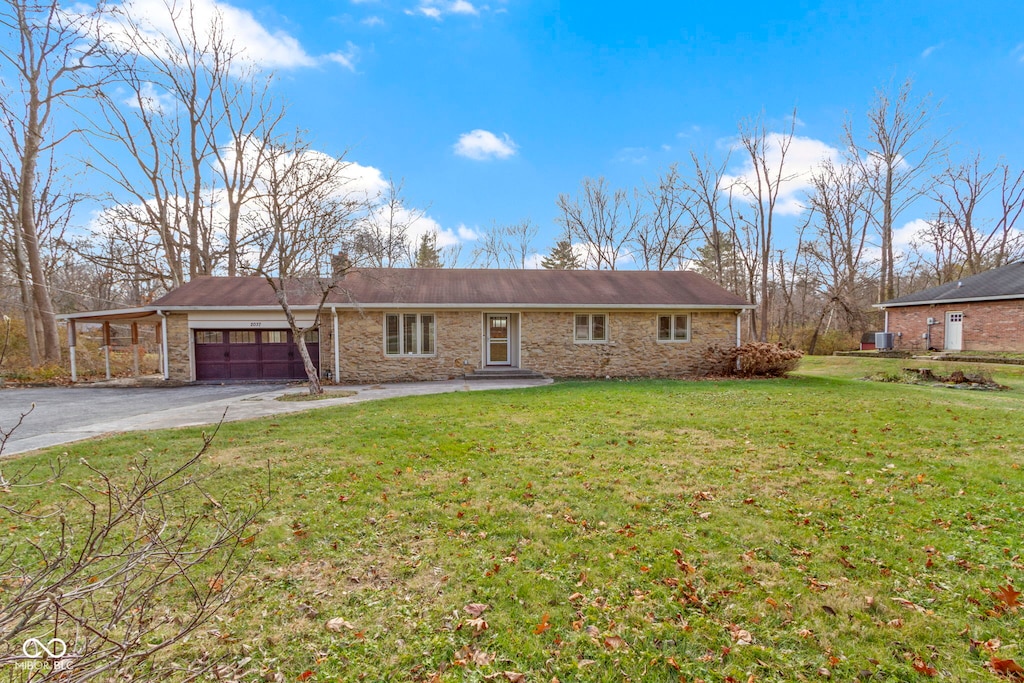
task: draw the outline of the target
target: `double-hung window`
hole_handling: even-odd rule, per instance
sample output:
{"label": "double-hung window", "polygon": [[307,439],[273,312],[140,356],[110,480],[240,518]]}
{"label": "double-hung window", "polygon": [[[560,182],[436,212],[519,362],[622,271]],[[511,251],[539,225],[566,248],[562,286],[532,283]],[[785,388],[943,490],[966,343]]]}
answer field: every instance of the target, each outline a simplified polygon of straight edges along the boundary
{"label": "double-hung window", "polygon": [[575,314],[574,339],[577,342],[608,342],[607,318],[606,314]]}
{"label": "double-hung window", "polygon": [[690,316],[687,314],[674,314],[672,315],[659,315],[657,319],[657,334],[658,341],[690,341]]}
{"label": "double-hung window", "polygon": [[385,317],[385,354],[391,356],[402,356],[433,355],[435,351],[435,318],[433,313],[387,313]]}

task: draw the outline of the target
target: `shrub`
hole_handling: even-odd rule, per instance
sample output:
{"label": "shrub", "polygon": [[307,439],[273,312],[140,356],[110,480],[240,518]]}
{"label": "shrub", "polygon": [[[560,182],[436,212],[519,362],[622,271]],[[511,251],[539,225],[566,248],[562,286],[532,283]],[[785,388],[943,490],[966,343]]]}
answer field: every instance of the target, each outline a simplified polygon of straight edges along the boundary
{"label": "shrub", "polygon": [[705,351],[704,357],[709,375],[726,376],[734,375],[744,377],[781,377],[795,369],[804,352],[794,349],[786,349],[780,344],[760,342],[749,342],[739,347],[726,347],[712,346]]}

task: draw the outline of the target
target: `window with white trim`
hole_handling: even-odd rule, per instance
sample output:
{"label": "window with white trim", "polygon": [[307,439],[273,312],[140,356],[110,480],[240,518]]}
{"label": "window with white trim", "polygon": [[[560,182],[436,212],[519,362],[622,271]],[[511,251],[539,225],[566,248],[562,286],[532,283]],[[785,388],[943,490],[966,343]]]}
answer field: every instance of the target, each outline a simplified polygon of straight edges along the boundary
{"label": "window with white trim", "polygon": [[576,314],[574,318],[574,340],[578,342],[607,342],[608,338],[607,323],[607,316],[604,314]]}
{"label": "window with white trim", "polygon": [[385,354],[391,356],[433,355],[435,351],[435,316],[431,313],[389,313],[385,315],[384,336],[384,346]]}
{"label": "window with white trim", "polygon": [[671,315],[659,315],[657,319],[657,337],[658,341],[681,341],[685,342],[690,340],[690,318],[689,314],[675,314]]}

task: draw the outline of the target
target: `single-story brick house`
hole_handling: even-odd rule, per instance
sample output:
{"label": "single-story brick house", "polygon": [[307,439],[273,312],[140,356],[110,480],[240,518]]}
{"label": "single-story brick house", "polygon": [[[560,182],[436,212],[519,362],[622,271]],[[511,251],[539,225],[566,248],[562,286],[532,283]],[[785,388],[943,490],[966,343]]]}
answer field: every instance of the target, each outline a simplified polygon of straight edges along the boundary
{"label": "single-story brick house", "polygon": [[900,350],[992,351],[1024,352],[1024,262],[1016,262],[969,277],[896,298],[876,305],[885,312],[885,331],[893,333],[895,349]]}
{"label": "single-story brick house", "polygon": [[[680,376],[699,373],[707,346],[733,346],[740,343],[740,314],[753,306],[702,276],[691,272],[453,269],[360,269],[349,272],[327,299],[318,327],[306,341],[322,377],[357,383],[447,379],[477,372],[520,370],[552,376]],[[134,309],[66,314],[73,357],[75,323],[125,323],[158,325],[165,379],[192,381],[304,379],[305,375],[286,320],[271,286],[260,277],[199,277],[172,291],[150,305]],[[313,323],[319,295],[315,288],[294,283],[288,297],[301,325]]]}

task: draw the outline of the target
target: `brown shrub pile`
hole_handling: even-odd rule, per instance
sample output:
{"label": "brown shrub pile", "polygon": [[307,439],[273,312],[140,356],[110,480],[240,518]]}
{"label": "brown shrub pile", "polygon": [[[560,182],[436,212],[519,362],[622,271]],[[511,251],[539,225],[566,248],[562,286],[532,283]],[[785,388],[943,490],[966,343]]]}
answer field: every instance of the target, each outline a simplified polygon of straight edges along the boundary
{"label": "brown shrub pile", "polygon": [[761,342],[749,342],[739,347],[728,347],[712,346],[705,351],[704,356],[709,375],[718,376],[736,376],[749,378],[758,377],[782,377],[796,368],[803,354],[800,350],[784,348],[781,344]]}

